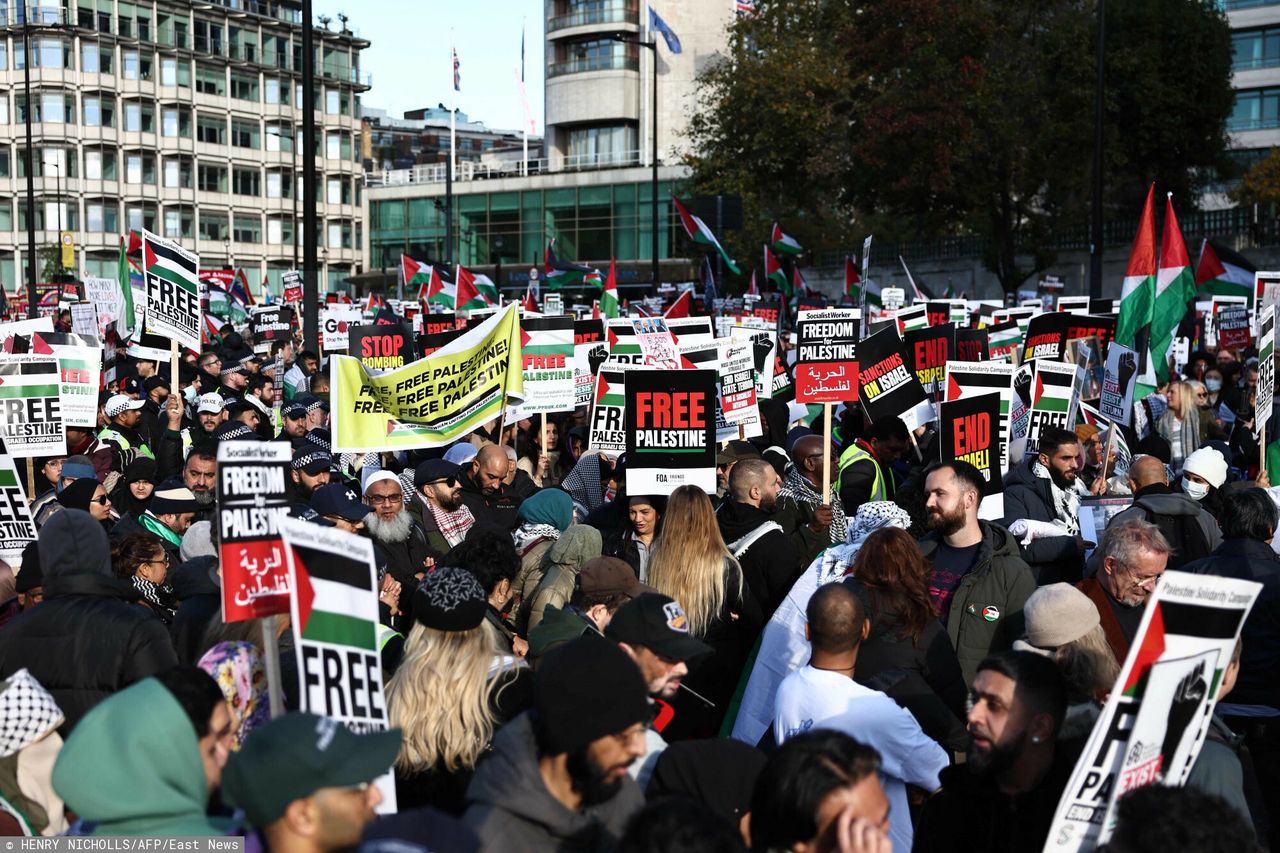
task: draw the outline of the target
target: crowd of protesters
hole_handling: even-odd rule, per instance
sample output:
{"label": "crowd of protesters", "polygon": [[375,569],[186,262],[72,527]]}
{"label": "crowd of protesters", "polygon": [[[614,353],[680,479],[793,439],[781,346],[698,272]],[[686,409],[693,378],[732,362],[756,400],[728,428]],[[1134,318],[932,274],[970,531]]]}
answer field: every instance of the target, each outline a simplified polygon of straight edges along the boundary
{"label": "crowd of protesters", "polygon": [[[118,353],[119,376],[100,400],[98,431],[69,430],[66,456],[33,460],[38,534],[16,573],[0,568],[0,832],[12,834],[248,835],[253,849],[540,850],[1034,851],[1042,848],[1063,789],[1133,641],[1146,603],[1166,568],[1258,580],[1264,585],[1220,692],[1210,737],[1185,788],[1145,788],[1121,800],[1113,850],[1246,850],[1275,846],[1280,828],[1280,561],[1272,547],[1278,508],[1252,438],[1257,366],[1229,352],[1195,354],[1181,378],[1135,404],[1135,426],[1113,437],[1090,426],[1042,431],[1037,452],[1006,475],[1003,519],[980,518],[984,478],[968,463],[938,459],[936,431],[894,419],[866,424],[855,406],[843,407],[833,436],[803,407],[762,400],[763,434],[722,447],[715,495],[685,486],[666,496],[629,493],[626,459],[589,449],[586,411],[482,428],[450,447],[396,454],[334,454],[329,437],[328,379],[316,354],[278,343],[264,360],[233,331],[180,366],[176,388],[153,363]],[[287,618],[223,624],[213,527],[220,442],[283,440],[292,445],[290,514],[371,539],[380,580],[380,647],[390,731],[361,734],[302,710]],[[1079,501],[1090,494],[1134,497],[1094,543],[1080,528]],[[264,655],[279,647],[285,714],[271,719]],[[290,370],[281,406],[268,367],[278,354]],[[378,818],[385,775],[393,777],[398,814]],[[822,494],[823,450],[832,458],[832,487]]]}

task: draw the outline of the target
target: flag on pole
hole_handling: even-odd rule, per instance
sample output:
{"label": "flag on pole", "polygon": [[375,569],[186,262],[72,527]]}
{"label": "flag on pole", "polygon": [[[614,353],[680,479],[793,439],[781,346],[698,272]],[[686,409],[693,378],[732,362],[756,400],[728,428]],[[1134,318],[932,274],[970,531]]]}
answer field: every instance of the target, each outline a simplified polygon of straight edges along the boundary
{"label": "flag on pole", "polygon": [[400,275],[407,291],[414,286],[418,287],[418,300],[423,301],[427,299],[432,269],[431,265],[414,260],[407,255],[401,254],[400,259]]}
{"label": "flag on pole", "polygon": [[125,238],[121,237],[118,263],[117,284],[121,291],[122,299],[121,316],[117,318],[116,329],[118,338],[123,341],[131,337],[136,330],[136,317],[133,300],[133,289],[131,283],[131,268],[128,256],[128,244]]}
{"label": "flag on pole", "polygon": [[663,37],[669,50],[673,54],[679,54],[683,51],[679,37],[650,5],[649,10],[649,30],[659,32]]}
{"label": "flag on pole", "polygon": [[611,258],[610,265],[599,302],[599,308],[601,315],[607,318],[615,318],[619,316],[619,310],[618,291],[616,277],[616,260]]}
{"label": "flag on pole", "polygon": [[767,243],[764,247],[764,266],[766,282],[771,282],[777,291],[787,296],[791,296],[791,288],[790,283],[780,263]]}
{"label": "flag on pole", "polygon": [[693,300],[693,291],[690,289],[682,292],[668,308],[662,316],[667,319],[677,319],[690,317]]}
{"label": "flag on pole", "polygon": [[558,259],[554,251],[554,237],[548,243],[545,253],[544,262],[544,271],[547,287],[552,290],[558,290],[564,287],[584,282],[587,275],[593,271],[591,268],[571,262]]}
{"label": "flag on pole", "polygon": [[449,280],[438,264],[429,267],[430,272],[424,303],[441,305],[445,310],[454,310],[456,303],[457,287],[455,283]]}
{"label": "flag on pole", "polygon": [[700,271],[700,276],[702,280],[703,290],[704,307],[708,315],[714,316],[714,308],[717,297],[717,289],[714,276],[714,272],[711,266],[709,256],[704,256]]}
{"label": "flag on pole", "polygon": [[811,292],[803,275],[798,266],[793,266],[792,283],[792,292],[800,296],[810,296]]}
{"label": "flag on pole", "polygon": [[238,301],[244,306],[253,306],[255,302],[248,284],[247,276],[243,268],[237,267],[234,272],[233,279],[230,285],[227,289],[230,296]]}
{"label": "flag on pole", "polygon": [[523,311],[527,314],[534,314],[538,313],[538,307],[531,282],[526,289],[526,293],[522,302]]}
{"label": "flag on pole", "polygon": [[457,52],[456,47],[452,47],[453,90],[460,92],[460,64]]}
{"label": "flag on pole", "polygon": [[498,295],[496,285],[485,275],[475,273],[459,264],[456,271],[456,310],[471,310],[498,305]]}
{"label": "flag on pole", "polygon": [[899,257],[900,263],[907,277],[913,292],[913,300],[916,302],[922,302],[927,300],[933,298],[933,294],[925,287],[917,282],[907,266],[904,258],[900,255]]}
{"label": "flag on pole", "polygon": [[1157,378],[1161,383],[1169,379],[1168,353],[1171,348],[1173,336],[1197,290],[1188,255],[1175,213],[1170,192],[1167,196],[1167,206],[1161,243],[1160,260],[1157,272],[1154,304],[1151,323],[1150,350]]}
{"label": "flag on pole", "polygon": [[746,296],[750,296],[758,298],[760,297],[760,293],[756,277],[756,270],[753,268],[748,287],[745,293]]}
{"label": "flag on pole", "polygon": [[804,250],[795,238],[785,233],[781,228],[779,223],[775,222],[772,227],[771,240],[773,250],[780,255],[788,255],[793,256],[801,254]]}
{"label": "flag on pole", "polygon": [[731,272],[736,275],[740,275],[741,271],[719,242],[713,233],[699,217],[690,213],[686,207],[673,194],[672,199],[687,235],[695,244],[714,248],[720,255]]}
{"label": "flag on pole", "polygon": [[861,279],[858,272],[858,268],[852,255],[846,255],[845,261],[844,294],[849,297],[855,302],[859,302],[861,295]]}
{"label": "flag on pole", "polygon": [[1256,267],[1242,256],[1226,247],[1204,238],[1195,274],[1198,291],[1202,295],[1243,296],[1253,303]]}
{"label": "flag on pole", "polygon": [[1153,206],[1154,182],[1149,189],[1129,258],[1123,285],[1115,336],[1116,343],[1143,352],[1143,348],[1138,345],[1138,338],[1151,327],[1154,306],[1157,268],[1156,261],[1154,214]]}

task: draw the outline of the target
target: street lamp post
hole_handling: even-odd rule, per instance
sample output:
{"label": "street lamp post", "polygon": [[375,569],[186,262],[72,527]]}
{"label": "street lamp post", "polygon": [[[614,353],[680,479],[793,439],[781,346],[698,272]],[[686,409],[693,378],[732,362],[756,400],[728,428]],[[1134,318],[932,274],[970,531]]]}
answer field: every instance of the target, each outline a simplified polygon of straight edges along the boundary
{"label": "street lamp post", "polygon": [[614,41],[637,46],[652,51],[652,102],[651,106],[652,124],[651,157],[651,222],[652,238],[651,247],[653,284],[656,292],[660,285],[659,257],[658,202],[658,96],[657,92],[658,74],[657,60],[658,56],[656,34],[652,34],[649,41],[627,38],[619,32],[611,37]]}

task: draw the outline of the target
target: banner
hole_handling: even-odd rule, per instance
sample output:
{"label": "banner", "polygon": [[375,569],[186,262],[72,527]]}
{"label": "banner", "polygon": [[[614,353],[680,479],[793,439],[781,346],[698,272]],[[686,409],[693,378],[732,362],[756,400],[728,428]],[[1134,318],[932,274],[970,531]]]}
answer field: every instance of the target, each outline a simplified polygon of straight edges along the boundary
{"label": "banner", "polygon": [[667,496],[679,486],[694,485],[713,495],[716,489],[715,401],[718,375],[712,370],[668,370],[634,369],[627,372],[625,393],[626,407],[625,421],[628,493],[634,495],[654,494]]}
{"label": "banner", "polygon": [[220,562],[222,573],[222,618],[226,623],[290,613],[290,585],[288,568],[278,526],[279,519],[289,514],[289,467],[292,456],[292,447],[287,441],[255,442],[219,442],[217,452],[217,524]]}
{"label": "banner", "polygon": [[322,335],[321,345],[325,353],[348,351],[350,341],[349,328],[358,325],[362,322],[362,313],[358,305],[326,304],[320,308],[320,323]]}
{"label": "banner", "polygon": [[250,330],[256,344],[292,339],[292,333],[296,324],[294,308],[278,305],[274,306],[255,308],[250,316]]}
{"label": "banner", "polygon": [[1218,349],[1242,349],[1252,346],[1253,340],[1249,306],[1245,303],[1230,302],[1215,297],[1213,301],[1213,325],[1216,332]]}
{"label": "banner", "polygon": [[[606,337],[609,347],[610,366],[615,368],[619,365],[640,366],[645,364],[645,358],[632,318],[614,318],[606,321]],[[675,345],[704,342],[714,339],[712,323],[709,317],[690,317],[677,319],[649,318],[661,320]]]}
{"label": "banner", "polygon": [[520,322],[522,329],[522,364],[524,387],[524,401],[509,408],[506,418],[507,424],[538,413],[573,411],[575,405],[574,318],[569,316],[524,317]]}
{"label": "banner", "polygon": [[603,319],[574,320],[574,371],[575,407],[590,406],[595,373],[608,357],[609,352],[605,337]]}
{"label": "banner", "polygon": [[1137,352],[1113,341],[1108,350],[1099,409],[1101,416],[1113,423],[1118,423],[1127,427],[1132,425],[1132,416],[1139,361]]}
{"label": "banner", "polygon": [[97,430],[98,400],[102,382],[102,350],[95,339],[73,334],[45,332],[33,334],[31,351],[36,354],[52,354],[57,360],[59,372],[59,389],[61,410],[64,426],[79,426]]}
{"label": "banner", "polygon": [[97,307],[91,302],[72,303],[70,307],[72,328],[72,333],[97,340],[101,340],[105,337],[104,331],[99,325]]}
{"label": "banner", "polygon": [[[357,734],[389,729],[378,641],[379,611],[377,574],[371,540],[333,528],[328,528],[285,516],[278,521],[288,565],[291,589],[291,628],[295,643],[300,709],[339,721]],[[390,772],[375,781],[385,798],[379,810],[385,813],[396,811],[395,788]]]}
{"label": "banner", "polygon": [[65,456],[67,452],[63,426],[58,361],[53,355],[6,355],[0,355],[0,409],[3,413],[0,423],[0,437],[12,458],[26,458],[44,456]]}
{"label": "banner", "polygon": [[883,418],[901,417],[928,399],[923,387],[909,368],[901,340],[892,328],[887,328],[858,343],[859,367],[859,399],[869,422],[875,422]]}
{"label": "banner", "polygon": [[301,303],[304,297],[303,292],[303,281],[301,273],[295,270],[288,270],[281,275],[282,295],[282,300],[287,303]]}
{"label": "banner", "polygon": [[1013,391],[1012,380],[1016,369],[1012,364],[997,362],[976,363],[951,361],[946,364],[944,385],[946,402],[958,401],[984,395],[997,395],[1000,400],[996,438],[997,454],[996,464],[1001,478],[1009,470],[1010,448],[1016,396]]}
{"label": "banner", "polygon": [[932,325],[926,328],[906,332],[903,337],[907,353],[910,357],[913,369],[920,383],[928,394],[936,394],[944,377],[946,362],[954,357],[955,347],[956,327],[948,322],[938,325]]}
{"label": "banner", "polygon": [[624,428],[625,402],[625,379],[628,371],[613,369],[606,366],[600,368],[595,378],[594,399],[588,445],[592,449],[616,455],[627,451],[627,438]]}
{"label": "banner", "polygon": [[679,347],[683,369],[708,369],[716,371],[718,375],[716,406],[716,438],[718,442],[755,437],[762,433],[757,397],[753,356],[750,343],[740,339],[718,339],[709,343],[686,344]]}
{"label": "banner", "polygon": [[124,303],[123,294],[118,283],[114,278],[87,277],[83,279],[86,301],[95,306],[98,326],[95,335],[99,340],[105,340],[107,326],[118,320],[123,309]]}
{"label": "banner", "polygon": [[1114,686],[1059,801],[1044,851],[1091,851],[1108,841],[1115,827],[1117,802],[1132,790],[1154,784],[1178,788],[1186,782],[1208,732],[1222,679],[1245,621],[1263,586],[1257,582],[1166,570],[1146,606],[1137,633]]}
{"label": "banner", "polygon": [[798,342],[794,372],[796,401],[804,404],[835,403],[852,400],[857,388],[859,370],[856,346],[860,336],[861,319],[857,309],[832,309],[799,313],[796,326]]}
{"label": "banner", "polygon": [[369,371],[384,372],[399,369],[414,361],[414,337],[408,328],[402,323],[348,326],[348,355],[358,359],[363,367]]}
{"label": "banner", "polygon": [[1047,427],[1057,427],[1063,429],[1072,429],[1074,425],[1070,424],[1068,420],[1072,397],[1072,390],[1077,368],[1071,364],[1039,358],[1034,365],[1034,380],[1027,435],[1026,455],[1030,456],[1039,453],[1038,441],[1040,435]]}
{"label": "banner", "polygon": [[372,376],[354,356],[331,356],[333,452],[379,452],[447,445],[500,415],[506,406],[523,400],[520,333],[517,305],[512,304],[435,353],[431,359],[419,360],[398,369]]}
{"label": "banner", "polygon": [[150,333],[164,336],[178,343],[179,347],[199,352],[201,348],[201,311],[199,299],[199,263],[198,256],[184,249],[176,243],[145,231],[141,231],[146,300],[145,329]]}
{"label": "banner", "polygon": [[970,395],[944,402],[940,405],[940,430],[939,443],[940,461],[956,460],[968,462],[981,472],[987,483],[983,497],[1003,492],[1002,430],[1003,414],[1006,404],[1001,393],[987,393]]}
{"label": "banner", "polygon": [[985,328],[956,329],[955,354],[954,358],[959,361],[976,362],[987,361],[990,357],[990,331]]}
{"label": "banner", "polygon": [[[1256,394],[1256,409],[1261,412],[1270,412],[1275,392],[1275,371],[1276,303],[1265,303],[1265,307],[1260,309],[1258,313],[1259,330],[1258,341],[1259,363],[1259,377]],[[1255,417],[1253,427],[1255,438],[1260,438],[1268,417]]]}
{"label": "banner", "polygon": [[16,467],[2,442],[0,442],[0,558],[17,572],[20,568],[23,550],[36,538],[36,530],[25,491]]}

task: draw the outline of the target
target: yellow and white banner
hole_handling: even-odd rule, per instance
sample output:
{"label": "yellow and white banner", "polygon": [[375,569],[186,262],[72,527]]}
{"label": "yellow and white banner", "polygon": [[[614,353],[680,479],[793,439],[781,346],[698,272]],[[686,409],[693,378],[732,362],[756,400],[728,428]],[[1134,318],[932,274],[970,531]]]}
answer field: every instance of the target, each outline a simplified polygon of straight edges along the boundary
{"label": "yellow and white banner", "polygon": [[380,452],[447,445],[501,415],[503,405],[516,405],[523,401],[522,338],[517,305],[513,303],[426,358],[371,377],[357,358],[335,354],[331,356],[333,452]]}

